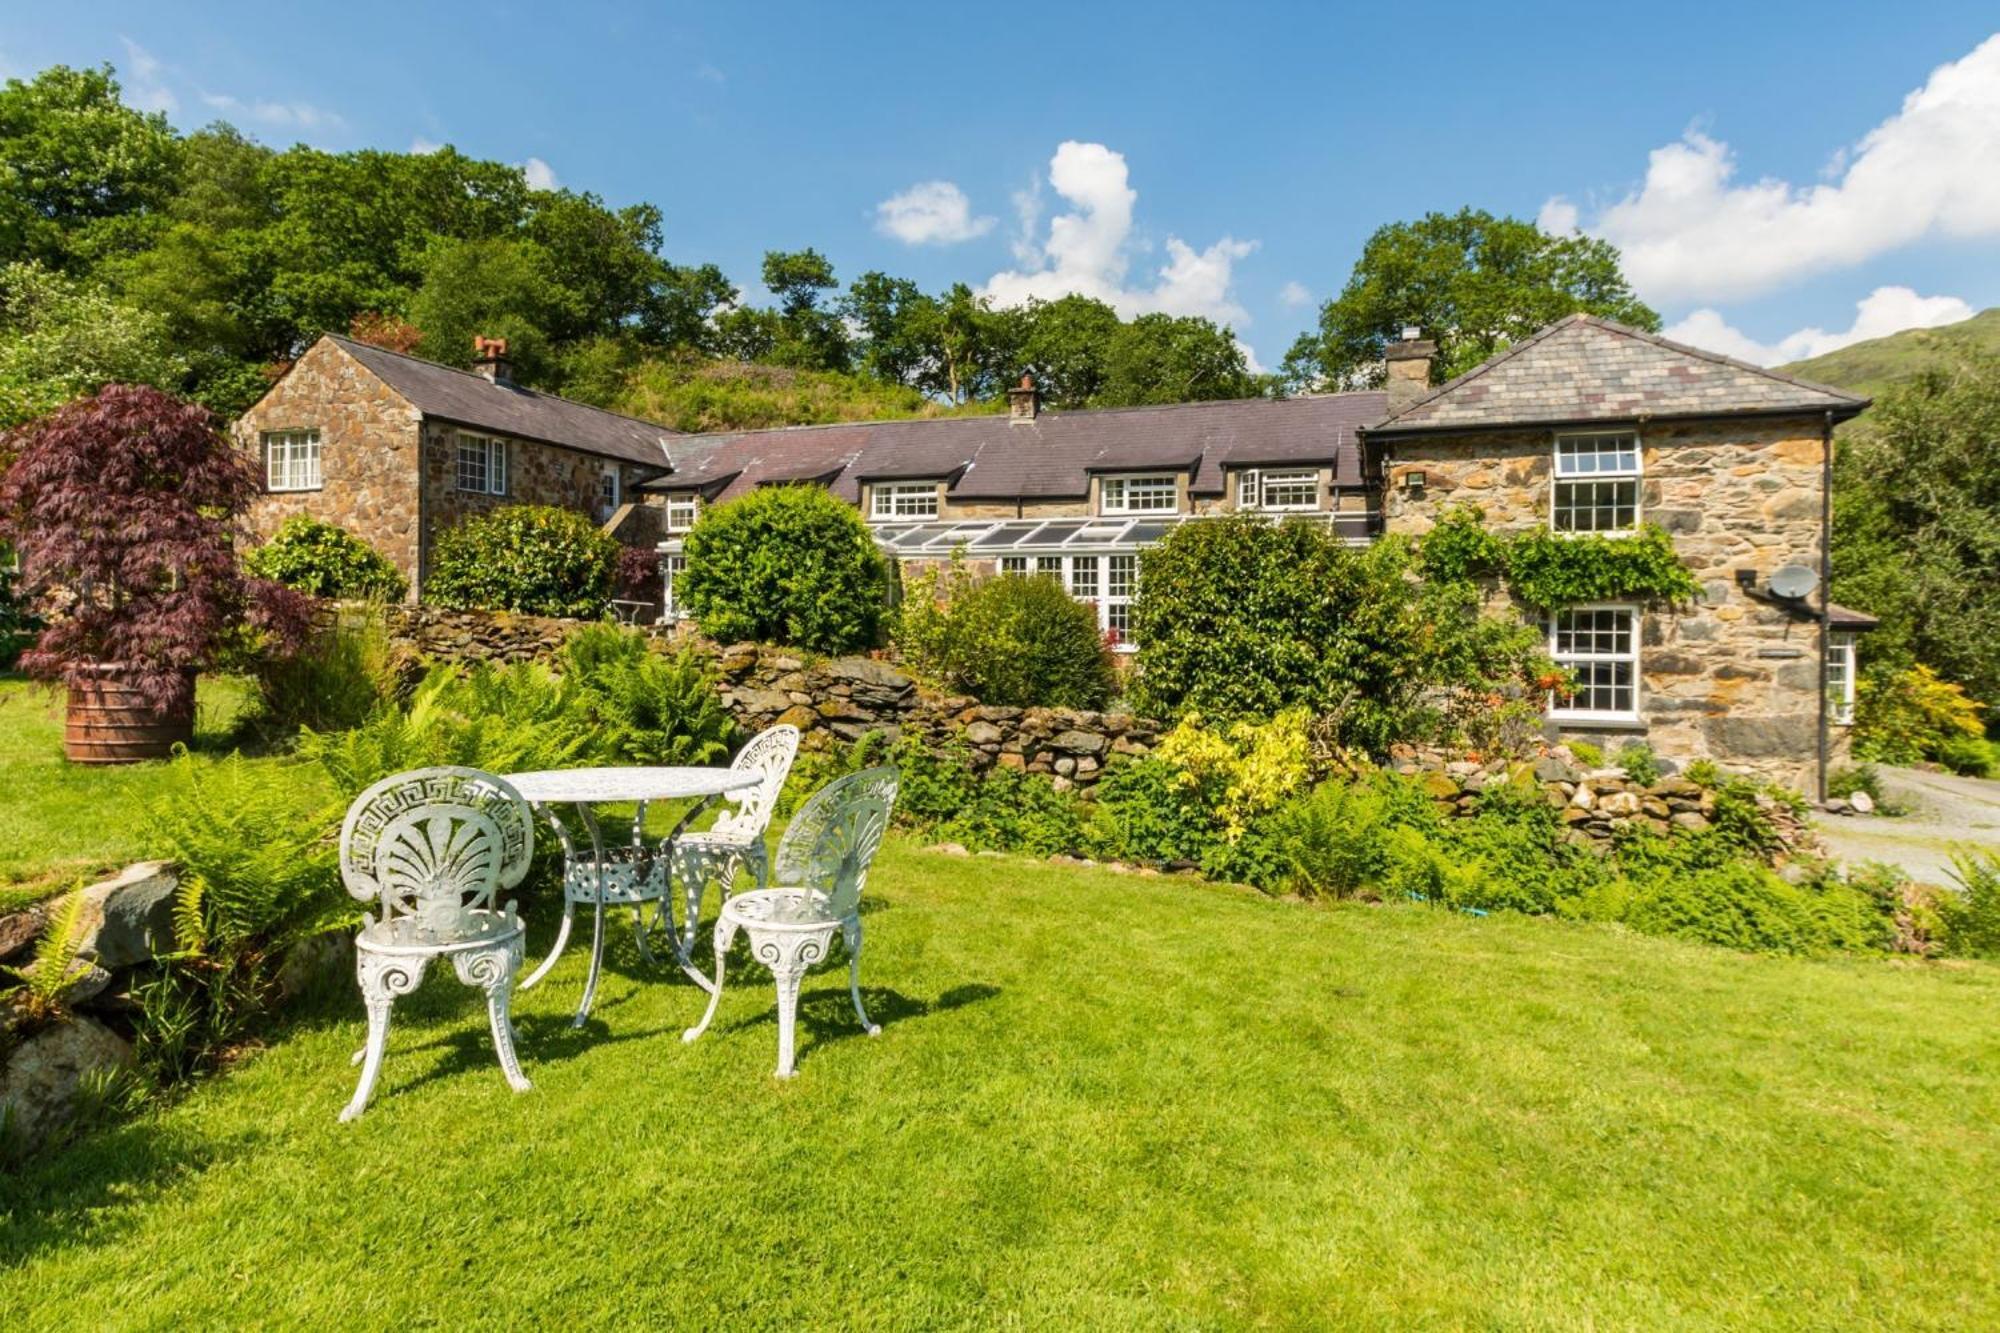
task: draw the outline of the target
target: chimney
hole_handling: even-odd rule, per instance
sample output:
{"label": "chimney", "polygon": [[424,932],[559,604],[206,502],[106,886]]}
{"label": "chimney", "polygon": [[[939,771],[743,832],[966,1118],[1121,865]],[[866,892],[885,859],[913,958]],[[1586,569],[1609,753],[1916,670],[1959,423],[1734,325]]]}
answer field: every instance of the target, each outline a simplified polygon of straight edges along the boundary
{"label": "chimney", "polygon": [[1018,385],[1008,390],[1010,413],[1010,424],[1033,424],[1038,415],[1040,397],[1031,373],[1024,373]]}
{"label": "chimney", "polygon": [[1388,415],[1393,416],[1408,407],[1429,391],[1431,367],[1437,350],[1436,342],[1422,338],[1420,327],[1406,326],[1402,329],[1401,340],[1388,346],[1384,353],[1387,375]]}
{"label": "chimney", "polygon": [[511,362],[507,355],[507,340],[503,338],[491,338],[475,335],[473,340],[475,353],[472,368],[475,373],[496,384],[512,386],[513,382]]}

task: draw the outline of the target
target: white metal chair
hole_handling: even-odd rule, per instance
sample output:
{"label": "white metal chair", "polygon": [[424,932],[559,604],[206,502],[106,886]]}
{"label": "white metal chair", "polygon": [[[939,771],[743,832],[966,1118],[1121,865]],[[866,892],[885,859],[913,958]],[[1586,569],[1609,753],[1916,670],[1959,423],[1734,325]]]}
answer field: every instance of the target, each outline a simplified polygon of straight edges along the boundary
{"label": "white metal chair", "polygon": [[[796,756],[801,734],[795,726],[784,724],[767,728],[746,744],[731,763],[732,770],[761,773],[762,783],[726,797],[736,808],[720,815],[710,829],[682,835],[673,841],[673,873],[684,891],[684,915],[678,948],[684,959],[694,946],[705,888],[711,879],[719,883],[723,901],[728,901],[737,869],[748,869],[760,890],[769,886],[769,864],[765,837],[776,801]],[[672,930],[662,903],[662,923]]]}
{"label": "white metal chair", "polygon": [[857,978],[863,941],[859,904],[868,868],[885,832],[899,780],[894,768],[868,769],[836,780],[817,793],[794,818],[781,841],[774,868],[778,886],[738,894],[724,901],[714,933],[715,971],[710,1003],[699,1024],[683,1033],[684,1042],[698,1039],[713,1019],[722,993],[726,955],[738,929],[749,934],[752,955],[771,969],[777,989],[779,1050],[776,1076],[793,1075],[797,997],[804,972],[825,958],[834,932],[840,931],[848,952],[851,1002],[863,1028],[871,1037],[880,1033],[863,1006]]}
{"label": "white metal chair", "polygon": [[394,1000],[417,989],[432,958],[449,957],[461,982],[485,990],[493,1042],[506,1080],[516,1092],[530,1089],[517,1058],[509,1006],[513,978],[523,959],[525,932],[511,900],[503,912],[494,906],[497,890],[516,887],[527,872],[533,848],[533,820],[530,805],[501,778],[465,767],[438,767],[396,774],[370,787],[352,805],[342,826],[339,851],[343,883],[354,898],[380,901],[380,917],[369,919],[357,937],[357,975],[369,1018],[367,1044],[354,1058],[362,1067],[359,1085],[339,1119],[350,1122],[364,1112],[380,1074]]}

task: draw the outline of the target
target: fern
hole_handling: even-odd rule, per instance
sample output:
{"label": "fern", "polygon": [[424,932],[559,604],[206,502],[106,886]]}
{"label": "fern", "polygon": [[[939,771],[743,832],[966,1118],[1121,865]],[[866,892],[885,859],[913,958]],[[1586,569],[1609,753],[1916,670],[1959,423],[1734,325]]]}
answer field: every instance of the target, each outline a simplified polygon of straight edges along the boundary
{"label": "fern", "polygon": [[85,899],[80,887],[69,894],[56,914],[49,920],[38,943],[34,959],[27,968],[0,967],[0,971],[19,983],[3,994],[12,995],[30,1022],[41,1023],[64,1013],[64,995],[71,983],[89,968],[88,961],[78,962],[83,938],[82,922]]}
{"label": "fern", "polygon": [[625,762],[648,765],[704,764],[726,756],[734,725],[707,671],[691,653],[671,659],[652,652],[602,665],[591,685],[592,700],[601,732],[601,743]]}

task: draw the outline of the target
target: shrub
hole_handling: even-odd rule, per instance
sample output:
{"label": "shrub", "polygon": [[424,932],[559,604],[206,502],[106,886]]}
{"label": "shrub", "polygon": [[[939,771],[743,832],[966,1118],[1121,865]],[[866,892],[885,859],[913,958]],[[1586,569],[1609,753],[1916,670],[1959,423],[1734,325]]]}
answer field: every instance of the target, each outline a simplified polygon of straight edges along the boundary
{"label": "shrub", "polygon": [[18,592],[13,552],[8,546],[0,543],[0,670],[11,670],[15,665],[20,653],[34,638],[41,628],[41,621]]}
{"label": "shrub", "polygon": [[1215,812],[1202,804],[1199,791],[1187,782],[1183,769],[1151,755],[1113,764],[1097,785],[1090,834],[1094,854],[1123,861],[1200,866],[1215,863],[1225,842],[1222,824]]}
{"label": "shrub", "polygon": [[1671,536],[1655,525],[1645,524],[1634,537],[1612,538],[1586,534],[1561,534],[1538,527],[1507,539],[1505,546],[1505,571],[1508,588],[1527,605],[1540,608],[1570,606],[1588,602],[1637,598],[1672,602],[1689,601],[1701,592],[1699,583],[1675,550]]}
{"label": "shrub", "polygon": [[197,767],[184,754],[176,759],[166,792],[147,812],[154,844],[162,856],[179,864],[179,885],[174,905],[176,952],[163,958],[159,975],[134,990],[142,1012],[136,1048],[142,1063],[161,1083],[175,1084],[219,1063],[263,1022],[275,1003],[278,964],[289,947],[311,936],[351,923],[360,911],[339,885],[335,842],[338,809],[302,807],[298,784],[279,781],[244,766],[239,756],[212,767]]}
{"label": "shrub", "polygon": [[360,725],[395,691],[398,668],[381,613],[368,609],[347,609],[314,632],[300,652],[266,655],[254,664],[253,673],[258,699],[252,727],[271,739],[290,739],[304,726],[319,731],[340,731]]}
{"label": "shrub", "polygon": [[664,597],[663,569],[660,552],[656,548],[627,546],[620,546],[614,582],[615,596],[621,600],[645,603],[657,609],[663,605]]}
{"label": "shrub", "polygon": [[1603,766],[1605,757],[1601,748],[1594,743],[1580,740],[1573,740],[1566,743],[1569,750],[1578,763],[1593,769]]}
{"label": "shrub", "polygon": [[1531,628],[1479,617],[1477,591],[1464,584],[1423,584],[1414,579],[1408,544],[1391,539],[1362,550],[1348,547],[1323,524],[1295,521],[1273,524],[1251,514],[1178,526],[1145,555],[1134,613],[1139,644],[1135,700],[1142,710],[1170,717],[1193,711],[1218,720],[1266,717],[1295,706],[1329,717],[1340,742],[1377,752],[1396,740],[1458,726],[1438,696],[1493,703],[1524,692],[1549,667]]}
{"label": "shrub", "polygon": [[1654,876],[1637,886],[1621,919],[1643,933],[1674,936],[1746,951],[1804,953],[1883,950],[1890,942],[1890,922],[1869,894],[1834,881],[1794,886],[1762,866],[1736,860],[1713,868]]}
{"label": "shrub", "polygon": [[1943,681],[1928,667],[1921,664],[1902,671],[1864,673],[1858,683],[1854,743],[1855,756],[1899,765],[1939,758],[1946,745],[1961,738],[1976,739],[1983,736],[1979,707],[1958,684]]}
{"label": "shrub", "polygon": [[1186,717],[1160,741],[1153,755],[1177,771],[1177,781],[1197,797],[1202,808],[1213,812],[1229,841],[1239,839],[1253,822],[1267,816],[1308,785],[1314,773],[1307,713],[1293,708],[1264,724],[1237,722],[1220,731],[1209,728],[1197,714]]}
{"label": "shrub", "polygon": [[1957,894],[1944,897],[1939,904],[1946,944],[1950,952],[1959,956],[2000,959],[2000,856],[1991,853],[1975,854],[1967,852],[1954,857],[1953,877],[1957,884]]}
{"label": "shrub", "polygon": [[597,732],[592,744],[618,762],[650,766],[708,764],[727,758],[736,728],[717,691],[712,670],[688,649],[673,657],[648,651],[631,658],[615,659],[583,681],[590,715]]}
{"label": "shrub", "polygon": [[245,569],[257,577],[271,580],[315,597],[338,598],[364,598],[398,602],[407,594],[407,583],[398,569],[374,547],[337,525],[300,513],[287,519],[269,541],[244,556]]}
{"label": "shrub", "polygon": [[597,618],[606,611],[620,546],[581,513],[552,506],[510,505],[466,519],[438,536],[425,595],[442,606],[508,610],[555,617]]}
{"label": "shrub", "polygon": [[1085,844],[1085,822],[1081,802],[1042,778],[999,767],[980,775],[971,768],[969,752],[956,744],[935,752],[915,737],[906,737],[893,746],[890,761],[900,771],[896,814],[900,822],[973,849],[1013,850],[1040,855],[1075,852]]}
{"label": "shrub", "polygon": [[[945,602],[938,601],[938,577],[934,574],[916,580],[898,616],[897,642],[912,665],[957,689],[992,705],[1100,709],[1113,692],[1117,677],[1092,607],[1069,596],[1054,577],[1006,575],[982,581],[952,577]],[[963,568],[954,556],[954,575]]]}
{"label": "shrub", "polygon": [[214,665],[258,635],[284,647],[301,641],[310,625],[310,603],[288,588],[243,577],[233,546],[232,521],[261,489],[257,475],[219,435],[212,413],[152,388],[114,385],[8,434],[5,445],[18,451],[0,479],[0,537],[12,542],[22,558],[24,595],[73,594],[66,614],[50,623],[20,661],[28,673],[74,686],[94,681],[100,664],[117,664],[122,678],[164,713],[191,707],[194,672]]}
{"label": "shrub", "polygon": [[1951,735],[1937,745],[1934,757],[1938,763],[1955,773],[1966,776],[1981,778],[2000,776],[2000,754],[1996,754],[1996,747],[1982,736]]}
{"label": "shrub", "polygon": [[1634,741],[1626,744],[1618,753],[1618,764],[1632,782],[1645,786],[1649,786],[1659,781],[1663,775],[1661,762],[1651,747],[1645,743]]}
{"label": "shrub", "polygon": [[824,653],[848,652],[877,644],[886,606],[888,572],[866,523],[853,508],[816,485],[769,487],[705,511],[685,540],[687,568],[676,580],[676,594],[708,636],[724,642],[752,639],[778,642]]}
{"label": "shrub", "polygon": [[1328,781],[1284,809],[1277,819],[1276,831],[1283,873],[1282,888],[1306,897],[1345,898],[1378,893],[1389,880],[1392,854],[1388,836],[1395,825],[1381,790],[1359,782]]}

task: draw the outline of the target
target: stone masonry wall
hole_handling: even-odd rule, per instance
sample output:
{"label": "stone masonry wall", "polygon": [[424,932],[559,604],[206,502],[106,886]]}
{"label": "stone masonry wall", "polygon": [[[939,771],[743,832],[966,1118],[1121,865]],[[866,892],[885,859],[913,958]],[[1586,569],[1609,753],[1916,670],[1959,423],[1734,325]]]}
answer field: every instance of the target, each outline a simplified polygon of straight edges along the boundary
{"label": "stone masonry wall", "polygon": [[[573,509],[602,523],[607,516],[598,512],[600,478],[606,469],[617,468],[621,477],[621,499],[637,500],[636,486],[651,473],[642,467],[546,443],[507,437],[507,494],[493,495],[457,489],[457,450],[461,428],[445,422],[428,421],[423,424],[423,473],[424,541],[418,564],[427,573],[436,536],[469,517],[511,504],[541,504]],[[628,521],[619,525],[619,535],[641,545],[657,539],[657,529]],[[472,432],[494,438],[491,432]]]}
{"label": "stone masonry wall", "polygon": [[[896,739],[907,731],[939,745],[962,742],[976,770],[998,766],[1047,775],[1062,789],[1094,786],[1111,756],[1148,753],[1161,730],[1159,723],[1125,714],[1063,709],[998,707],[926,690],[892,663],[866,658],[811,659],[796,651],[747,643],[719,647],[696,636],[659,629],[652,636],[690,647],[716,662],[724,703],[743,727],[754,731],[780,722],[800,727],[808,746],[855,740],[874,730]],[[391,612],[391,642],[436,660],[514,662],[550,658],[582,622],[498,613],[408,607]]]}
{"label": "stone masonry wall", "polygon": [[265,475],[262,436],[267,431],[318,429],[321,442],[322,488],[312,491],[265,493],[253,501],[247,516],[248,528],[257,540],[267,540],[288,517],[301,513],[342,526],[382,552],[416,587],[421,516],[417,479],[417,445],[420,414],[400,395],[332,342],[322,340],[306,351],[291,372],[233,425],[232,440],[252,461],[260,477]]}
{"label": "stone masonry wall", "polygon": [[[1704,588],[1696,606],[1644,614],[1640,655],[1642,725],[1637,730],[1563,724],[1560,733],[1617,747],[1633,735],[1676,762],[1707,758],[1811,793],[1816,783],[1819,681],[1823,653],[1817,619],[1754,599],[1735,583],[1737,570],[1755,571],[1760,581],[1785,563],[1820,568],[1822,441],[1817,418],[1691,425],[1646,425],[1638,429],[1644,460],[1641,519],[1664,527]],[[1447,505],[1470,502],[1483,507],[1490,527],[1502,531],[1548,526],[1552,486],[1553,432],[1527,431],[1392,443],[1384,518],[1389,531],[1421,535]],[[1401,479],[1412,470],[1426,474],[1422,497],[1406,494]]]}

